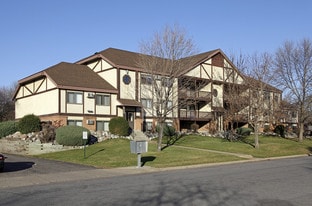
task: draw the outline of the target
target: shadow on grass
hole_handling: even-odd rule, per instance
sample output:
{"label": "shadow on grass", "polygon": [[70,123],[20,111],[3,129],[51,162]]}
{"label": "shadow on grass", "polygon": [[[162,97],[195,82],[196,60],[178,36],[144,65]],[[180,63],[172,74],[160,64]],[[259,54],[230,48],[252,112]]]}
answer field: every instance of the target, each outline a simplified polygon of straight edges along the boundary
{"label": "shadow on grass", "polygon": [[235,136],[234,134],[235,138],[224,138],[223,141],[230,142],[239,142],[250,145],[250,146],[255,147],[254,140],[254,139],[247,138],[249,137],[245,135],[239,135],[235,134]]}
{"label": "shadow on grass", "polygon": [[151,162],[155,160],[157,158],[154,156],[146,156],[141,158],[142,165],[140,166],[144,166],[146,162]]}
{"label": "shadow on grass", "polygon": [[105,150],[104,148],[102,149],[101,149],[87,156],[87,158],[88,158],[101,152]]}
{"label": "shadow on grass", "polygon": [[243,136],[238,140],[241,142],[249,145],[253,147],[254,149],[255,147],[254,140],[248,139],[247,136]]}
{"label": "shadow on grass", "polygon": [[166,142],[166,145],[162,147],[161,151],[162,150],[163,150],[170,146],[174,145],[177,141],[181,139],[184,135],[173,135],[175,136],[167,137],[168,136],[164,137],[163,138],[164,141],[162,142]]}
{"label": "shadow on grass", "polygon": [[308,147],[309,153],[310,153],[309,156],[311,156],[312,154],[312,147]]}

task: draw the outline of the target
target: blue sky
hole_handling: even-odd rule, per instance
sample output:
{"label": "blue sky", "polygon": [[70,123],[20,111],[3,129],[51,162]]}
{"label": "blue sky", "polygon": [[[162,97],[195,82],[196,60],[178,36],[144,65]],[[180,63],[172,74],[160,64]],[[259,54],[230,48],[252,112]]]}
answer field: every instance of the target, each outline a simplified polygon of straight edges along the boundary
{"label": "blue sky", "polygon": [[104,49],[111,47],[137,52],[140,41],[150,39],[156,31],[160,31],[165,25],[177,24],[186,30],[189,37],[193,39],[200,52],[221,48],[226,54],[235,53],[251,54],[255,52],[274,52],[285,40],[299,41],[305,38],[312,39],[312,0],[177,0],[159,0],[155,1],[141,0],[116,0],[112,1],[98,0],[2,0],[0,4],[0,48],[1,72],[0,87],[9,86],[21,79],[63,61],[68,62],[74,62]]}

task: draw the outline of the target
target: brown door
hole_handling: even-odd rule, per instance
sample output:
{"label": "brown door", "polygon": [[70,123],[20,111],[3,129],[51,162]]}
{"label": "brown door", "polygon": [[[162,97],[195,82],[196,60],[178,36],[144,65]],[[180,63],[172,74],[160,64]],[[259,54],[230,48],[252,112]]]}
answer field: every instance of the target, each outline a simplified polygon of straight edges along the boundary
{"label": "brown door", "polygon": [[129,124],[129,126],[133,131],[134,127],[134,112],[127,112],[126,114],[126,118]]}

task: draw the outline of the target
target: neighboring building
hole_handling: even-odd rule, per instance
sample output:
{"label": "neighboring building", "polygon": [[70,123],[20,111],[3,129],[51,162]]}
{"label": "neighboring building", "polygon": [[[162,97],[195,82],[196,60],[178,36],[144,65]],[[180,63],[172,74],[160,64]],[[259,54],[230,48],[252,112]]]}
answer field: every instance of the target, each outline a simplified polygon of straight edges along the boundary
{"label": "neighboring building", "polygon": [[[16,110],[16,120],[28,114],[35,114],[45,121],[49,120],[64,125],[80,125],[92,130],[107,131],[109,122],[112,117],[121,116],[126,118],[131,128],[135,130],[152,130],[156,124],[152,114],[145,111],[152,109],[153,101],[153,94],[148,98],[142,94],[146,94],[145,87],[151,82],[150,74],[143,68],[139,68],[138,63],[141,54],[112,48],[107,49],[96,53],[75,63],[67,63],[63,62],[18,81],[19,85],[14,97]],[[189,79],[192,84],[187,84],[183,89],[179,89],[177,99],[187,103],[179,106],[168,116],[167,123],[173,125],[178,130],[189,130],[192,123],[196,122],[202,131],[220,131],[225,129],[226,110],[232,103],[227,96],[229,85],[241,85],[242,91],[237,94],[249,99],[244,77],[220,49],[177,60],[181,63],[186,62],[188,66],[184,68],[183,76]],[[247,124],[250,113],[250,103],[240,104],[236,112],[240,116],[245,118],[239,118],[240,124]],[[275,101],[274,108],[281,101],[281,92],[272,87],[268,91],[268,101]],[[171,86],[175,87],[184,83],[177,79],[176,83]],[[162,73],[163,78],[167,75]]]}

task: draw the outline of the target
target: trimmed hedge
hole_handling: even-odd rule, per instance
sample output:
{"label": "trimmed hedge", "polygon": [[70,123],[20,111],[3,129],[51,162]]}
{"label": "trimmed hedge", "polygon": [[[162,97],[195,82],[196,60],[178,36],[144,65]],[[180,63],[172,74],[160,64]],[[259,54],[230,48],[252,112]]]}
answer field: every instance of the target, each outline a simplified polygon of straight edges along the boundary
{"label": "trimmed hedge", "polygon": [[116,118],[112,118],[109,123],[109,130],[111,134],[122,136],[128,136],[129,134],[129,124],[126,120],[125,118],[121,117],[114,117]]}
{"label": "trimmed hedge", "polygon": [[29,115],[25,115],[18,123],[18,129],[21,133],[26,134],[32,132],[36,132],[40,131],[40,118],[35,115],[31,114]]}
{"label": "trimmed hedge", "polygon": [[91,134],[89,130],[83,127],[79,126],[64,126],[62,127],[58,127],[60,128],[56,129],[56,142],[61,145],[68,146],[80,146],[84,145],[84,141],[86,141],[82,139],[83,133],[85,131],[89,132],[88,133],[88,138],[90,138],[90,134]]}
{"label": "trimmed hedge", "polygon": [[17,127],[18,123],[14,121],[7,121],[5,122],[0,122],[0,138],[8,136],[8,135],[13,134],[18,131],[18,128]]}

